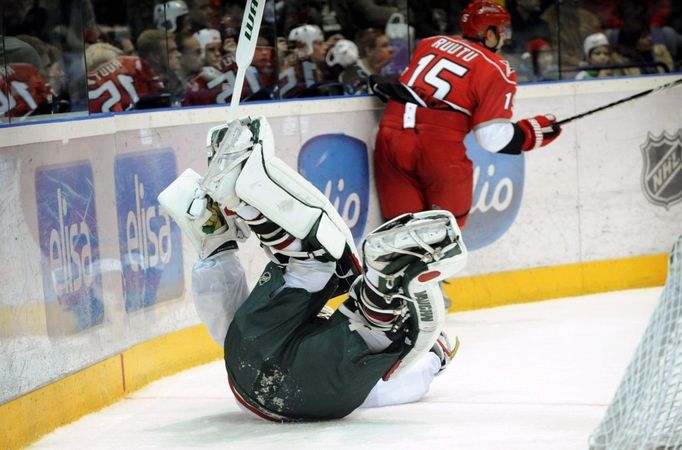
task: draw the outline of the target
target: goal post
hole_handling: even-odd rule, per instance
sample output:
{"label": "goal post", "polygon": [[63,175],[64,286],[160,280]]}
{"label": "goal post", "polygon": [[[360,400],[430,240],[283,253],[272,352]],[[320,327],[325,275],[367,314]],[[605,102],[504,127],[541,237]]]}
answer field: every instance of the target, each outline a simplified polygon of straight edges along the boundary
{"label": "goal post", "polygon": [[682,449],[682,236],[679,236],[670,255],[666,284],[641,340],[602,421],[589,437],[590,450],[661,450]]}

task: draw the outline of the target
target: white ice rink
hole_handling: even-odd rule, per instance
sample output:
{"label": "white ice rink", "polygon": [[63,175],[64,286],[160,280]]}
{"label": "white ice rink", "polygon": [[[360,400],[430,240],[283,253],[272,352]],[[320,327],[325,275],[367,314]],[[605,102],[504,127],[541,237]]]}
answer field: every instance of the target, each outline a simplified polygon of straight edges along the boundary
{"label": "white ice rink", "polygon": [[275,449],[402,448],[532,450],[587,449],[587,437],[599,423],[642,334],[662,288],[649,288],[504,307],[449,315],[445,326],[449,334],[459,336],[462,343],[459,353],[448,370],[435,380],[428,395],[418,403],[384,408],[359,410],[342,420],[307,424],[272,424],[248,416],[237,407],[227,385],[223,362],[217,362],[192,369],[154,383],[112,406],[55,431],[33,445],[31,449],[180,449],[187,448],[220,449],[271,448]]}

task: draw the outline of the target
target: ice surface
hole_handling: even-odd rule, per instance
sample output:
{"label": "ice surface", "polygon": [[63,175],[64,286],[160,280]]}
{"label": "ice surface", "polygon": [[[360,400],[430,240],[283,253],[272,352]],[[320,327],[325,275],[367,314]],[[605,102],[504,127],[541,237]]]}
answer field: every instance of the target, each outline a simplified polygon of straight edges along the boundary
{"label": "ice surface", "polygon": [[208,449],[285,448],[306,449],[367,448],[375,449],[430,448],[529,450],[587,449],[587,437],[599,423],[642,334],[662,288],[648,288],[496,308],[448,315],[446,329],[451,336],[458,335],[462,342],[458,355],[446,372],[436,378],[428,395],[421,401],[413,404],[357,411],[343,420],[306,424],[273,424],[253,418],[240,410],[228,389],[223,362],[217,362],[198,367],[154,383],[112,406],[55,431],[33,445],[31,449],[142,449],[152,448],[175,449],[197,448]]}

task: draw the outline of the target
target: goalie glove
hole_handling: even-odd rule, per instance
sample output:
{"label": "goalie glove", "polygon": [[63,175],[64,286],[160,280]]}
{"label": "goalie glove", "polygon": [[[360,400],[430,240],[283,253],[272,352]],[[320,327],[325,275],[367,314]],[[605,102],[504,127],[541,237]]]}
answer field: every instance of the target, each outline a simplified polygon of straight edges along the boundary
{"label": "goalie glove", "polygon": [[454,357],[459,348],[460,344],[459,338],[455,336],[455,342],[454,346],[451,346],[449,339],[445,331],[441,331],[441,333],[434,344],[431,350],[441,361],[441,366],[436,375],[440,375],[450,363]]}
{"label": "goalie glove", "polygon": [[546,146],[558,137],[561,133],[561,127],[556,124],[556,117],[550,114],[540,115],[531,118],[523,119],[515,123],[515,138],[519,131],[522,132],[523,140],[520,148],[524,151],[529,151],[539,147]]}

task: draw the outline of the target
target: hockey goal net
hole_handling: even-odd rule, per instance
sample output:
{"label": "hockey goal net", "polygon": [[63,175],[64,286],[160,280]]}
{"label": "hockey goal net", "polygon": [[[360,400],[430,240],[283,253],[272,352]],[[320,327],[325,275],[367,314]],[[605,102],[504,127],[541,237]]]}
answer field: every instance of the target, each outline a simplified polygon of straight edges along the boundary
{"label": "hockey goal net", "polygon": [[588,439],[591,450],[634,449],[661,450],[682,449],[682,235],[674,245],[670,258],[666,284],[633,358],[627,368],[615,395],[601,423]]}

